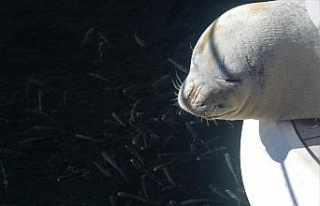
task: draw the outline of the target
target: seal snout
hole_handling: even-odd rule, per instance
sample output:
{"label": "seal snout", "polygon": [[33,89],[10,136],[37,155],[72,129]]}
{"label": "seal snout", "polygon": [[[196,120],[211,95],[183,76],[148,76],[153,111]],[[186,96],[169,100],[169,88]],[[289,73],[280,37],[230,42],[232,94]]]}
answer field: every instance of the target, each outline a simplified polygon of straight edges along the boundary
{"label": "seal snout", "polygon": [[223,104],[215,104],[209,91],[207,87],[202,84],[198,85],[193,82],[189,82],[185,81],[182,86],[179,92],[178,99],[179,106],[186,111],[197,116],[200,116],[205,118],[211,116],[212,116],[212,110],[215,110],[223,108]]}

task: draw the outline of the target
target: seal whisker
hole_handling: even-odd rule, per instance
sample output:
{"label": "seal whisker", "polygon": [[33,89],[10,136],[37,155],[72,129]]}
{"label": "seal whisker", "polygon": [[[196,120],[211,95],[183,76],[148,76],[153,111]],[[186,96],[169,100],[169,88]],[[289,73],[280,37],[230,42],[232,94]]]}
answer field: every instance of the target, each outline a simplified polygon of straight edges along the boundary
{"label": "seal whisker", "polygon": [[213,121],[216,127],[217,125],[218,127],[218,121],[215,119],[213,119]]}
{"label": "seal whisker", "polygon": [[192,51],[194,50],[193,46],[192,45],[191,41],[190,40],[189,45]]}
{"label": "seal whisker", "polygon": [[182,84],[183,83],[181,79],[178,75],[176,71],[175,75],[176,74],[177,79],[179,83],[180,88]]}
{"label": "seal whisker", "polygon": [[177,115],[181,115],[181,108],[179,107],[176,112]]}
{"label": "seal whisker", "polygon": [[181,86],[176,82],[177,81],[172,80],[172,83],[175,89],[177,89],[179,91]]}
{"label": "seal whisker", "polygon": [[213,112],[215,115],[218,109],[218,107],[214,106],[214,110]]}
{"label": "seal whisker", "polygon": [[180,116],[182,116],[183,115],[185,111],[183,110],[179,107],[177,110],[176,114]]}
{"label": "seal whisker", "polygon": [[177,85],[179,89],[179,91],[182,85],[182,82],[181,84],[179,80],[176,80],[176,85]]}

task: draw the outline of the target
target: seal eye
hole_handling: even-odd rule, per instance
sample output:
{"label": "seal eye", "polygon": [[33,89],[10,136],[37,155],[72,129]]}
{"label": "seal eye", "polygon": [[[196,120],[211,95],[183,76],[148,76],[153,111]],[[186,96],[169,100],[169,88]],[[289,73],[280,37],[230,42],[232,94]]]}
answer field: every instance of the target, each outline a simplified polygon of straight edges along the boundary
{"label": "seal eye", "polygon": [[219,109],[223,109],[224,107],[224,105],[222,104],[218,104],[214,105],[214,106]]}
{"label": "seal eye", "polygon": [[236,84],[237,83],[241,83],[241,79],[233,78],[232,78],[225,79],[226,82]]}

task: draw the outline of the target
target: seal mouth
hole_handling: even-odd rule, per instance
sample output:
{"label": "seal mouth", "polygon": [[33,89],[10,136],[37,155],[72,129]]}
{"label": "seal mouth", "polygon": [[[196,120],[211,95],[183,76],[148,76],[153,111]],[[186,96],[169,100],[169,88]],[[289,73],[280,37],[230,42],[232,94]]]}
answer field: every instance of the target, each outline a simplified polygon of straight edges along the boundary
{"label": "seal mouth", "polygon": [[187,106],[186,111],[196,116],[203,118],[207,120],[213,120],[225,118],[228,116],[232,115],[237,109],[237,108],[230,109],[226,108],[226,106],[222,104],[208,105],[198,104],[200,105],[195,105],[197,106],[195,110],[195,108],[191,108]]}
{"label": "seal mouth", "polygon": [[231,114],[235,111],[237,110],[235,109],[231,109],[233,110],[227,111],[227,112],[216,115],[204,116],[200,116],[200,117],[205,119],[208,120],[214,120],[218,119],[222,117],[226,117],[224,116]]}

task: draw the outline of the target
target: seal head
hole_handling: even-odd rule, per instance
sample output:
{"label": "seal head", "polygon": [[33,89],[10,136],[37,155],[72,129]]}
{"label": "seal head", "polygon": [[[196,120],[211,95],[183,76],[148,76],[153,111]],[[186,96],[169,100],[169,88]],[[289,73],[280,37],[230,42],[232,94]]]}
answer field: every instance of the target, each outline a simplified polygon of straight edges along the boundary
{"label": "seal head", "polygon": [[200,37],[193,51],[189,74],[181,86],[178,97],[178,101],[181,108],[197,116],[207,119],[217,119],[238,120],[242,119],[283,120],[320,117],[320,36],[317,29],[311,21],[303,4],[298,1],[276,1],[272,2],[257,3],[240,6],[228,11],[211,24]]}

